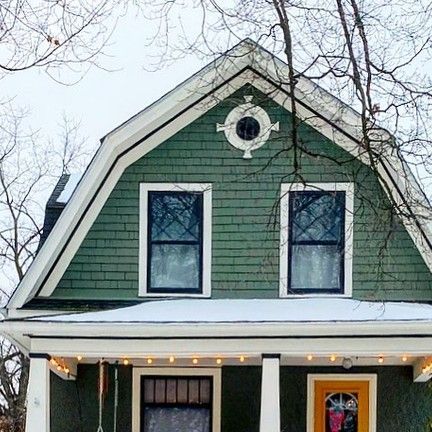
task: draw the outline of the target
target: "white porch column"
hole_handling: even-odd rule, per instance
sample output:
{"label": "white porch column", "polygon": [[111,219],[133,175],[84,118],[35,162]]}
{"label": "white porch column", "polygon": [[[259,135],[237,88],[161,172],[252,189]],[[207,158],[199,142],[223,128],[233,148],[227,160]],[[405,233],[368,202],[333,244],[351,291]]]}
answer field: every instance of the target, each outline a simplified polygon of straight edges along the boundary
{"label": "white porch column", "polygon": [[263,354],[262,359],[262,374],[261,397],[260,426],[260,432],[280,432],[280,381],[279,376],[280,358],[280,354]]}
{"label": "white porch column", "polygon": [[49,361],[45,358],[30,358],[30,365],[29,380],[27,394],[26,432],[50,432],[50,374]]}

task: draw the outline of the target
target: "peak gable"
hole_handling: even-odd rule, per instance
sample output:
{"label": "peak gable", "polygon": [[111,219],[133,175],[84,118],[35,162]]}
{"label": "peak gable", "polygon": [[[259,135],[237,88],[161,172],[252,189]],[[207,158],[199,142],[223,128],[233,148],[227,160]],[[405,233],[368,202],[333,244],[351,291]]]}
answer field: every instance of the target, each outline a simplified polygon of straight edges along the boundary
{"label": "peak gable", "polygon": [[[124,173],[136,162],[200,118],[246,84],[250,84],[271,97],[276,106],[290,108],[286,90],[274,80],[282,75],[285,67],[282,62],[248,41],[213,63],[157,102],[106,136],[100,148],[77,188],[76,192],[61,216],[52,234],[41,250],[20,286],[12,298],[9,307],[19,307],[38,292],[43,296],[51,295],[78,249]],[[298,87],[299,114],[303,120],[346,151],[361,158],[361,151],[358,140],[358,119],[352,110],[312,83],[302,80]],[[407,228],[428,265],[432,265],[429,240],[426,228],[420,223],[415,226],[411,225]],[[387,163],[383,168],[383,174],[393,180],[395,194],[403,200],[402,184],[396,183],[392,176],[397,173],[388,169]],[[314,93],[315,106],[311,106],[307,97]]]}

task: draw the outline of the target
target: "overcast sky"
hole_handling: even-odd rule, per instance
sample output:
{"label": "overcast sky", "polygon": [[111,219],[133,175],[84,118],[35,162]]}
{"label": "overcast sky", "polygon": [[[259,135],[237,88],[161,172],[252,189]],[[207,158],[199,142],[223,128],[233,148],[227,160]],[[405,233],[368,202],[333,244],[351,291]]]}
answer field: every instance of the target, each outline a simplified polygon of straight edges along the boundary
{"label": "overcast sky", "polygon": [[[28,110],[29,114],[28,124],[34,131],[40,131],[40,143],[47,144],[43,138],[60,139],[57,135],[61,133],[60,126],[64,114],[80,123],[80,132],[87,140],[89,148],[95,149],[103,136],[170,90],[209,62],[201,60],[195,55],[177,59],[170,66],[154,71],[150,71],[160,53],[160,49],[154,46],[148,46],[148,40],[154,33],[153,22],[136,15],[136,11],[132,8],[127,15],[120,20],[111,38],[110,44],[104,50],[107,56],[98,61],[106,70],[92,66],[77,84],[69,85],[62,85],[52,79],[41,69],[32,69],[7,76],[0,82],[0,93],[2,99],[14,98],[14,105]],[[60,76],[61,82],[72,83],[80,76],[69,71],[68,67],[62,67]],[[190,15],[182,18],[184,24],[193,28],[196,24],[197,18]],[[171,38],[175,38],[175,29]]]}
{"label": "overcast sky", "polygon": [[[33,69],[11,75],[0,81],[0,93],[3,98],[14,98],[14,104],[28,109],[30,114],[29,123],[34,130],[40,130],[43,135],[55,138],[58,132],[63,113],[81,123],[81,134],[88,138],[89,144],[98,144],[98,140],[111,130],[164,94],[180,82],[187,78],[203,65],[195,56],[178,60],[168,68],[154,72],[148,71],[153,64],[158,50],[144,45],[149,35],[149,24],[143,19],[130,14],[120,21],[111,39],[111,43],[104,51],[111,56],[100,59],[99,64],[113,71],[107,71],[94,67],[76,84],[68,86],[57,83],[41,69]],[[78,76],[63,68],[61,78],[63,82],[73,82]]]}

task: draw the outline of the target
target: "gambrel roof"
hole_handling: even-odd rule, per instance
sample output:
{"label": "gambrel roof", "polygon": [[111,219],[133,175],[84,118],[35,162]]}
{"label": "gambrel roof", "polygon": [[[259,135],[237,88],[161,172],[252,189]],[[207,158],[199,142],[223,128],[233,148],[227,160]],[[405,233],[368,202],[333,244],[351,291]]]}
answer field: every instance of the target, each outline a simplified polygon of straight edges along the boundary
{"label": "gambrel roof", "polygon": [[[36,295],[46,297],[52,293],[120,177],[126,168],[244,85],[251,84],[274,100],[278,104],[290,110],[290,103],[287,67],[285,63],[252,41],[245,40],[145,109],[112,131],[101,140],[101,145],[83,176],[56,224],[8,304],[9,309],[19,308]],[[361,118],[358,113],[308,79],[301,77],[296,87],[297,112],[301,119],[347,151],[367,164],[368,160],[362,147]],[[429,228],[425,222],[429,214],[429,204],[409,170],[391,155],[382,156],[379,168],[380,175],[390,187],[394,200],[402,205],[408,213],[420,217],[403,220],[407,229],[428,267],[432,270],[432,242]],[[384,141],[393,139],[384,129],[376,129],[375,133]]]}

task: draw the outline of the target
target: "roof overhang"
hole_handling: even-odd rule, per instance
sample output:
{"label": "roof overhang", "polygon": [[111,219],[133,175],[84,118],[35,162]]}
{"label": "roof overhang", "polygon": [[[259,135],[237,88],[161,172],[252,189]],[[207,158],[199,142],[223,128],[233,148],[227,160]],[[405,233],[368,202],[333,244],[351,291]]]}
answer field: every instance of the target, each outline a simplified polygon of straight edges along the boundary
{"label": "roof overhang", "polygon": [[326,299],[318,298],[299,299],[249,300],[211,300],[191,299],[149,302],[114,310],[5,320],[0,325],[0,331],[18,341],[30,352],[63,350],[63,355],[71,355],[75,352],[89,354],[91,350],[108,350],[103,355],[113,355],[119,351],[135,349],[134,355],[138,355],[137,349],[147,351],[165,350],[165,345],[160,341],[169,341],[167,349],[192,353],[193,349],[210,350],[224,349],[235,350],[242,346],[242,352],[251,352],[256,349],[255,342],[269,349],[278,341],[287,346],[291,343],[295,354],[306,349],[298,341],[309,344],[314,340],[323,350],[337,347],[342,352],[362,349],[370,354],[386,347],[386,352],[404,352],[419,355],[427,355],[432,350],[432,305],[423,304],[370,302],[339,298]]}
{"label": "roof overhang", "polygon": [[[27,301],[36,295],[50,296],[120,177],[126,168],[244,85],[249,83],[261,90],[287,110],[291,108],[286,64],[251,41],[246,40],[216,60],[143,111],[136,115],[106,136],[54,228],[10,300],[8,309],[20,309]],[[362,144],[360,115],[311,81],[301,77],[296,87],[297,110],[300,118],[350,153],[367,164],[368,158]],[[410,214],[417,214],[419,218],[407,218],[403,222],[429,268],[432,270],[431,236],[426,221],[430,217],[428,203],[407,168],[401,165],[400,160],[390,154],[382,156],[379,168],[381,176],[389,186],[386,190],[393,195],[394,200],[404,206]],[[386,141],[393,138],[383,129],[375,129],[376,138]]]}
{"label": "roof overhang", "polygon": [[27,353],[46,353],[50,355],[64,357],[75,357],[79,355],[95,358],[128,358],[152,356],[158,357],[199,355],[204,356],[216,356],[221,353],[228,355],[253,355],[269,352],[281,352],[294,356],[305,356],[312,352],[322,356],[340,353],[345,356],[376,357],[384,353],[388,356],[400,356],[404,354],[413,357],[426,357],[432,355],[432,335],[430,322],[420,322],[407,324],[406,322],[380,323],[291,323],[250,323],[177,325],[179,324],[161,325],[90,324],[92,325],[56,323],[44,324],[8,322],[1,324],[2,332],[20,343],[20,347]]}

